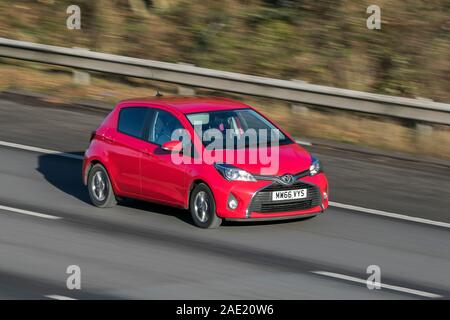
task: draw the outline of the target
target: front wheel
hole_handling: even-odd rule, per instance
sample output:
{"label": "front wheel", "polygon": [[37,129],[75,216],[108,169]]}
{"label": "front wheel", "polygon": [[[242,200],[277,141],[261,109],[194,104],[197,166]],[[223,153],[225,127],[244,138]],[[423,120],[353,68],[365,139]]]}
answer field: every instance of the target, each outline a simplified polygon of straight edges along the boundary
{"label": "front wheel", "polygon": [[88,185],[89,195],[92,203],[96,206],[102,208],[107,208],[112,207],[117,204],[116,198],[107,172],[105,168],[101,164],[97,164],[92,167],[89,173],[88,180]]}
{"label": "front wheel", "polygon": [[222,219],[216,215],[216,208],[214,198],[211,191],[208,186],[200,182],[194,189],[191,194],[190,201],[190,209],[192,217],[194,222],[198,227],[211,229],[213,228],[217,228],[221,225]]}

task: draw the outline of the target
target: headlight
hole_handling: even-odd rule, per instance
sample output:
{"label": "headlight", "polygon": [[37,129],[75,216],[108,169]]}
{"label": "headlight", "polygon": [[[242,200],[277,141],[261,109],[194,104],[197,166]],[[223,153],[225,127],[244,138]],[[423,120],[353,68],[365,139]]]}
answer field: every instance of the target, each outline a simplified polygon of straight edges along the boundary
{"label": "headlight", "polygon": [[230,181],[250,181],[255,182],[256,180],[251,174],[244,170],[242,170],[231,165],[225,164],[217,164],[217,162],[214,166],[222,175],[224,178]]}
{"label": "headlight", "polygon": [[312,163],[309,169],[310,173],[310,176],[313,176],[321,172],[322,172],[322,166],[320,162],[316,157],[312,156]]}

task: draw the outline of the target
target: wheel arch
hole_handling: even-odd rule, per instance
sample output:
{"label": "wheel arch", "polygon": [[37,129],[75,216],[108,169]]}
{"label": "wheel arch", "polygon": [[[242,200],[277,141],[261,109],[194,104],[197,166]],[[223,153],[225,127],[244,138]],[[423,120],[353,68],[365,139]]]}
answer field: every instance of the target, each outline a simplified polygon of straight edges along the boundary
{"label": "wheel arch", "polygon": [[204,184],[210,189],[213,196],[215,202],[215,198],[213,190],[209,184],[204,179],[200,178],[195,178],[191,183],[189,187],[185,209],[189,209],[192,192],[195,188],[198,185],[202,183]]}
{"label": "wheel arch", "polygon": [[113,188],[114,193],[117,195],[117,188],[113,178],[111,175],[109,170],[105,163],[103,162],[99,159],[95,158],[95,159],[90,160],[88,164],[86,165],[86,169],[84,175],[84,181],[86,186],[88,182],[88,177],[90,172],[92,169],[96,164],[100,164],[106,171],[109,179]]}

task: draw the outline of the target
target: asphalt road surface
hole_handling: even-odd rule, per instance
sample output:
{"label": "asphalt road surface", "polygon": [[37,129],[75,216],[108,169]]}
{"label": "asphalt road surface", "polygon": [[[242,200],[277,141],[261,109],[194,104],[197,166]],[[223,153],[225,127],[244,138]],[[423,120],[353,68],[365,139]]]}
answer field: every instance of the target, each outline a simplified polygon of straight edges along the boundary
{"label": "asphalt road surface", "polygon": [[[67,297],[77,299],[375,299],[448,299],[450,295],[450,229],[345,209],[331,208],[324,214],[309,220],[272,223],[226,223],[218,230],[203,230],[193,226],[186,211],[138,201],[128,201],[111,209],[99,209],[91,206],[80,176],[81,161],[64,157],[0,145],[0,299],[46,299]],[[450,222],[450,168],[414,162],[313,147],[311,151],[323,160],[330,181],[332,201],[443,222]],[[29,146],[82,154],[87,146],[90,133],[104,117],[104,113],[50,106],[26,105],[22,102],[0,100],[0,140]],[[81,268],[81,290],[68,290],[66,269],[71,264]],[[369,275],[366,270],[369,265],[380,266],[382,289],[369,290],[365,282]]]}

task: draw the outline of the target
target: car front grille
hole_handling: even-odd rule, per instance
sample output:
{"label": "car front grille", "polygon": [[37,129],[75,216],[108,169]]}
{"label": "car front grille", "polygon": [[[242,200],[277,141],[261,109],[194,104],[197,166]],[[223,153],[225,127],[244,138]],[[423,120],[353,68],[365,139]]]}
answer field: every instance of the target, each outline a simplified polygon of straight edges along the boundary
{"label": "car front grille", "polygon": [[[249,212],[268,213],[285,212],[310,209],[311,208],[320,205],[321,201],[320,191],[317,186],[299,181],[289,186],[278,184],[273,184],[257,192],[254,196],[249,207]],[[307,198],[285,201],[272,201],[272,191],[282,191],[293,190],[296,189],[307,189]]]}

